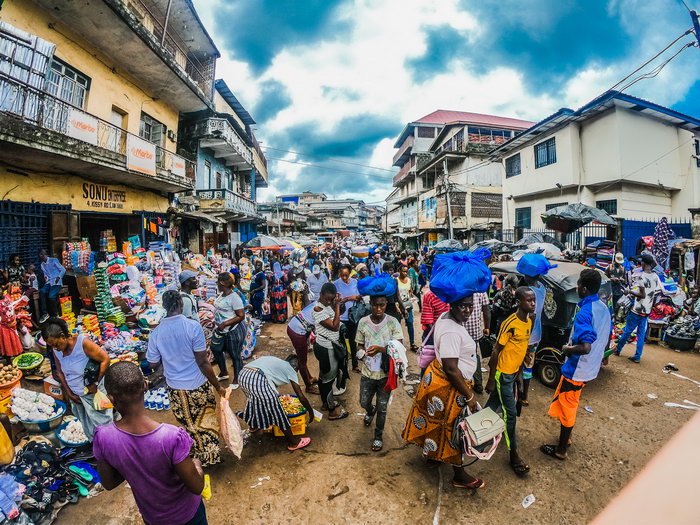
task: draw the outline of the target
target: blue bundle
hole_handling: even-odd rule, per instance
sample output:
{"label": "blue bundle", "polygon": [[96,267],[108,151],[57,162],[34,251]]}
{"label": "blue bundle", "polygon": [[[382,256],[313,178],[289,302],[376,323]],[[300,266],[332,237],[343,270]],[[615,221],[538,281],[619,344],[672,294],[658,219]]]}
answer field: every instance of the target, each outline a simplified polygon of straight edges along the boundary
{"label": "blue bundle", "polygon": [[397,288],[395,280],[388,274],[382,274],[375,277],[368,277],[358,280],[357,284],[359,293],[362,295],[377,296],[387,296],[387,297],[395,295]]}
{"label": "blue bundle", "polygon": [[538,277],[536,276],[547,274],[550,269],[557,267],[557,265],[553,265],[541,254],[525,253],[520,259],[517,264],[516,269],[521,274],[531,277]]}
{"label": "blue bundle", "polygon": [[490,252],[482,247],[473,252],[463,251],[435,255],[430,284],[430,289],[438,298],[447,303],[451,303],[476,293],[486,292],[491,284],[491,271],[483,261],[491,256]]}

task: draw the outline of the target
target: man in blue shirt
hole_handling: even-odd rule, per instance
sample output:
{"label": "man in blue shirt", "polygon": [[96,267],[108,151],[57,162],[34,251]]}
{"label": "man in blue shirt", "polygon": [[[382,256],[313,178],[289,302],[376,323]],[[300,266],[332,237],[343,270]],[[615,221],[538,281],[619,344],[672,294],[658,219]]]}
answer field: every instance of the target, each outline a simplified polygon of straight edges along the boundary
{"label": "man in blue shirt", "polygon": [[582,389],[588,382],[596,378],[605,359],[604,354],[609,345],[612,332],[612,321],[610,311],[606,304],[601,301],[598,295],[602,280],[600,271],[590,268],[582,271],[577,284],[578,295],[581,299],[575,316],[569,344],[562,347],[562,352],[567,358],[561,370],[562,376],[549,409],[549,415],[560,420],[561,427],[558,445],[543,445],[539,448],[543,453],[559,460],[566,459],[571,436]]}
{"label": "man in blue shirt", "polygon": [[62,279],[65,273],[65,269],[56,258],[48,256],[47,250],[43,249],[39,252],[39,256],[41,263],[41,269],[45,279],[44,284],[39,291],[40,295],[40,308],[41,316],[39,322],[43,323],[51,316],[58,316],[58,312],[57,299],[62,286]]}

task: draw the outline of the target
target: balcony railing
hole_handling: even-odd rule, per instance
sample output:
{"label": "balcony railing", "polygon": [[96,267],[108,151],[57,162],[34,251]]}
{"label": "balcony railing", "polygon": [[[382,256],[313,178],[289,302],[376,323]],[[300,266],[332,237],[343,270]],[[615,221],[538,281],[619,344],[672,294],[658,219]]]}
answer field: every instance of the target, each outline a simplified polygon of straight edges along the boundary
{"label": "balcony railing", "polygon": [[[0,112],[12,115],[41,128],[64,134],[67,138],[80,140],[97,147],[105,149],[123,156],[123,169],[127,171],[127,144],[129,135],[142,141],[143,139],[55,97],[28,85],[19,83],[5,76],[0,73]],[[169,178],[187,187],[191,187],[196,179],[196,164],[161,147],[155,145],[155,155],[156,167],[169,172]]]}
{"label": "balcony railing", "polygon": [[256,204],[254,201],[237,194],[230,190],[218,188],[220,189],[213,189],[197,190],[196,194],[200,201],[206,201],[219,200],[223,201],[223,209],[247,215],[251,217],[259,217]]}
{"label": "balcony railing", "polygon": [[211,137],[223,139],[245,162],[252,166],[252,154],[250,150],[243,140],[227,120],[223,118],[207,118],[197,122],[194,126],[185,131],[195,137]]}
{"label": "balcony railing", "polygon": [[415,140],[413,135],[409,135],[405,140],[393,158],[393,163],[396,163],[399,158],[403,156],[406,151],[413,146]]}
{"label": "balcony railing", "polygon": [[415,165],[415,158],[413,157],[408,161],[407,161],[399,171],[393,178],[393,184],[395,185],[406,177],[410,173],[408,172],[414,171]]}

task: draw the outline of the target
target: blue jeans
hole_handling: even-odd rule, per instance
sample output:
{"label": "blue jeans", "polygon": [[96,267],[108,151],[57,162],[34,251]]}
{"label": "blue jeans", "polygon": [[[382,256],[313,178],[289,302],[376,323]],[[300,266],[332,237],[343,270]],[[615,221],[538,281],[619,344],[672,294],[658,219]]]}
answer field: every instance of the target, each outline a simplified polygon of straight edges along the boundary
{"label": "blue jeans", "polygon": [[409,343],[412,347],[415,343],[414,327],[413,325],[414,323],[413,308],[406,309],[407,315],[405,322],[407,329],[409,337]]}
{"label": "blue jeans", "polygon": [[198,509],[195,515],[189,521],[184,524],[186,525],[207,525],[208,523],[204,502],[204,500],[202,500]]}
{"label": "blue jeans", "polygon": [[506,428],[504,435],[505,440],[509,450],[517,450],[517,444],[515,431],[517,414],[515,390],[517,385],[516,380],[517,374],[505,374],[496,370],[495,378],[496,386],[496,390],[490,394],[486,407],[491,408],[496,412],[502,414]]}
{"label": "blue jeans", "polygon": [[633,331],[637,328],[637,337],[636,352],[634,356],[635,360],[640,361],[643,351],[647,328],[648,322],[648,317],[639,315],[634,312],[629,312],[626,319],[626,323],[624,331],[617,344],[615,353],[619,355],[622,349],[629,339]]}
{"label": "blue jeans", "polygon": [[257,318],[262,320],[263,314],[263,310],[262,308],[264,301],[265,296],[264,293],[256,293],[251,297],[251,302],[253,309],[254,314]]}
{"label": "blue jeans", "polygon": [[52,285],[46,284],[39,289],[40,301],[40,310],[42,315],[45,313],[51,316],[58,316],[57,298],[61,289],[61,285]]}

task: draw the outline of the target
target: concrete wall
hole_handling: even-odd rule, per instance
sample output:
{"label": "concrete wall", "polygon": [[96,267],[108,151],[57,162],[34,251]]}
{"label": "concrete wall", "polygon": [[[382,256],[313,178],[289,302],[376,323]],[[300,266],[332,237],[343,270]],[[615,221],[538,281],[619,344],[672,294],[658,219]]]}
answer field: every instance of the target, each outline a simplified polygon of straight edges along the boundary
{"label": "concrete wall", "polygon": [[[28,0],[13,0],[3,4],[0,19],[10,24],[56,44],[55,56],[91,79],[90,87],[83,110],[108,122],[114,105],[127,114],[125,129],[135,135],[139,134],[140,115],[142,111],[166,125],[168,130],[178,131],[178,111],[171,107],[166,100],[153,101],[150,94],[135,81],[120,72],[120,64],[114,63],[96,51],[91,44],[51,17],[49,13]],[[164,148],[176,152],[176,143],[165,137]],[[49,24],[53,25],[56,29],[50,29]]]}
{"label": "concrete wall", "polygon": [[242,129],[245,129],[245,125],[235,112],[234,110],[217,90],[215,88],[214,93],[214,98],[213,100],[216,111],[220,113],[226,113],[232,116],[238,123]]}

